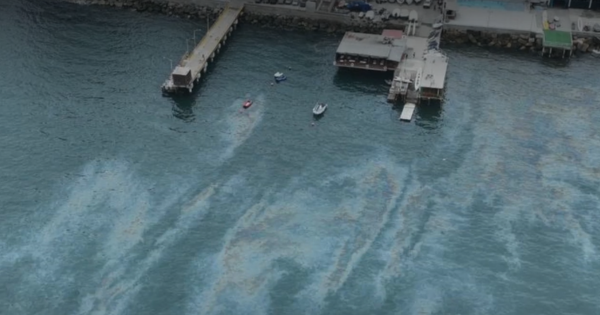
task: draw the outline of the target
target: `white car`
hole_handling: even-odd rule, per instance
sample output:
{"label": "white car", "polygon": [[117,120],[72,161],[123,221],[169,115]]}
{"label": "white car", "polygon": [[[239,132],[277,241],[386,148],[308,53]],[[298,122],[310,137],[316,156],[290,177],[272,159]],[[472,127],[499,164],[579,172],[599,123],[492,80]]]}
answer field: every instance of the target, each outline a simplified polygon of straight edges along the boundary
{"label": "white car", "polygon": [[423,7],[426,8],[430,8],[432,3],[432,0],[424,0]]}

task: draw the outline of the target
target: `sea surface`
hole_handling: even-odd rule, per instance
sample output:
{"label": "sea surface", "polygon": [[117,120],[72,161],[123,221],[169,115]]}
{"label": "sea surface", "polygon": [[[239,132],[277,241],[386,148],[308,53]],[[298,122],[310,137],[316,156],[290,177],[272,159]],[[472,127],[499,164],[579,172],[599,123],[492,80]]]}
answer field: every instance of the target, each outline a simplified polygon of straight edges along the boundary
{"label": "sea surface", "polygon": [[[386,103],[386,75],[338,70],[331,64],[340,36],[266,29],[244,24],[236,31],[192,97],[162,98],[159,88],[186,49],[185,40],[206,30],[206,22],[108,8],[81,6],[52,1],[8,0],[0,2],[0,315],[42,315],[327,314],[600,314],[600,90],[599,59],[578,55],[565,64],[543,61],[540,56],[462,47],[444,47],[450,59],[446,101],[440,106],[422,104],[411,124],[398,121],[399,111]],[[323,119],[314,120],[310,109],[318,101],[330,103]],[[271,86],[273,72],[284,71],[289,81]],[[246,97],[256,102],[248,111],[240,110]]]}

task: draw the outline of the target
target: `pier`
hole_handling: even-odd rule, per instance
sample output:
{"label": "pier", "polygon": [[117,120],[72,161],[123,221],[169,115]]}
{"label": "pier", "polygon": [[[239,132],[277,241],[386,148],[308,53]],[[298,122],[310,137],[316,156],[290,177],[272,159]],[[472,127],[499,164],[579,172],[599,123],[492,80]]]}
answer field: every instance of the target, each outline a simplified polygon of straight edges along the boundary
{"label": "pier", "polygon": [[191,93],[195,83],[199,81],[203,73],[207,72],[209,62],[213,62],[215,57],[238,24],[238,19],[242,12],[243,8],[243,3],[232,3],[227,5],[219,17],[207,31],[205,35],[191,53],[185,55],[172,72],[170,76],[162,86],[162,90],[163,94],[172,94],[182,92],[186,92]]}

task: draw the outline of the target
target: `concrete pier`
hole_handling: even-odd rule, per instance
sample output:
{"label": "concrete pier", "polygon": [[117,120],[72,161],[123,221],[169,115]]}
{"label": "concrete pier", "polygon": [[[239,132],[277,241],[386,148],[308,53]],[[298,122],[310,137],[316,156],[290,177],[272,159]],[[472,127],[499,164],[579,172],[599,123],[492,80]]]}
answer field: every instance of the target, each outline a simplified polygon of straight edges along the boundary
{"label": "concrete pier", "polygon": [[162,86],[162,90],[163,94],[169,94],[181,92],[186,92],[191,93],[194,87],[194,84],[200,80],[202,73],[206,72],[210,61],[214,61],[215,56],[219,53],[221,48],[238,24],[238,19],[242,12],[244,6],[243,3],[229,3],[198,44],[191,53],[183,58]]}

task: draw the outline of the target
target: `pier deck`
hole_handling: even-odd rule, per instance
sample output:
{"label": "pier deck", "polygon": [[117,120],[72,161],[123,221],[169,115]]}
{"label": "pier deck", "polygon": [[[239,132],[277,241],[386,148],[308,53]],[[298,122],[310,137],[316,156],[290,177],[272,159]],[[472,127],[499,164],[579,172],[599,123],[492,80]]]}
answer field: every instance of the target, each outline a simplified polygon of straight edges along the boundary
{"label": "pier deck", "polygon": [[224,8],[224,10],[213,24],[195,48],[186,56],[181,60],[178,66],[174,69],[169,78],[163,85],[163,92],[170,93],[182,90],[192,91],[195,82],[199,80],[203,71],[206,72],[209,61],[212,61],[229,35],[238,23],[238,19],[243,9],[243,3],[235,4],[231,3]]}

